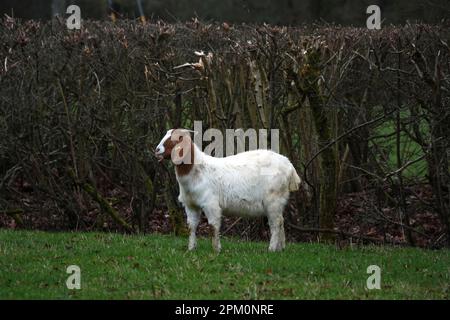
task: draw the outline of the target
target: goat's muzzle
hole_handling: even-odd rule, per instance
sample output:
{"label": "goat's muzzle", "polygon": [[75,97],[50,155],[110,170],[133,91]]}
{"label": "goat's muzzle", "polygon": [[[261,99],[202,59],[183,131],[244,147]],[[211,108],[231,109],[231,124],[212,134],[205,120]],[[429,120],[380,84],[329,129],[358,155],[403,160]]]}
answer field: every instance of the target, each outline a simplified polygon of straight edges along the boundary
{"label": "goat's muzzle", "polygon": [[164,160],[164,156],[163,153],[155,151],[154,154],[158,161],[159,162],[163,161]]}

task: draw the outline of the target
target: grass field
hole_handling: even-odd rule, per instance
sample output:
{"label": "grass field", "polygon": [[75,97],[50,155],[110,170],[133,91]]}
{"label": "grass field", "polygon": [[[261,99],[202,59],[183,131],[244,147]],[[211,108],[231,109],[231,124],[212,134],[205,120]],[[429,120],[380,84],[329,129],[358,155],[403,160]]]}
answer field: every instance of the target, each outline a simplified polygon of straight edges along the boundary
{"label": "grass field", "polygon": [[[214,254],[209,239],[201,239],[196,252],[186,252],[187,239],[162,235],[127,235],[100,233],[56,233],[0,230],[0,298],[5,299],[450,299],[450,250],[431,251],[410,248],[375,247],[371,246],[339,249],[331,245],[301,243],[288,245],[283,253],[268,253],[266,243],[241,242],[233,239],[223,239],[221,255]],[[81,269],[81,290],[69,290],[66,286],[66,268],[70,265],[78,265]],[[374,264],[381,268],[381,290],[366,290],[367,267]]]}

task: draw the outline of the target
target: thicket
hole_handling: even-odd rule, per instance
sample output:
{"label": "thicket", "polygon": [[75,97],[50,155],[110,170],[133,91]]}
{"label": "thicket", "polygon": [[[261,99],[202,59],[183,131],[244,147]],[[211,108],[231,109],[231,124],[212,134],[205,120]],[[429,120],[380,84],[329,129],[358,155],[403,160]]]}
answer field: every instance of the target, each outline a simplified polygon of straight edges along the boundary
{"label": "thicket", "polygon": [[[392,223],[401,229],[406,242],[414,245],[418,236],[426,237],[432,245],[450,242],[449,108],[450,56],[448,25],[409,25],[372,30],[334,26],[288,28],[283,27],[217,24],[205,24],[195,20],[186,23],[168,24],[161,22],[142,24],[133,21],[105,22],[86,21],[80,31],[67,30],[63,22],[56,20],[46,23],[32,21],[22,22],[6,17],[0,23],[0,215],[11,217],[10,223],[26,227],[57,227],[75,229],[120,229],[130,232],[145,232],[149,227],[149,220],[159,210],[167,211],[172,231],[183,232],[183,213],[176,200],[177,186],[171,165],[157,163],[152,151],[168,128],[180,127],[191,128],[194,120],[203,120],[203,128],[280,129],[281,152],[289,157],[312,190],[313,198],[309,204],[302,193],[294,194],[286,216],[291,233],[312,232],[326,239],[340,236],[374,240],[359,233],[341,230],[335,226],[337,209],[343,200],[361,199],[352,195],[364,193],[364,202],[360,202],[366,221],[379,229]],[[431,234],[416,222],[416,212],[429,212],[440,221],[439,231]],[[245,222],[241,222],[241,232],[259,232]],[[232,220],[224,229],[236,227],[238,220]],[[384,234],[384,241],[397,242]]]}

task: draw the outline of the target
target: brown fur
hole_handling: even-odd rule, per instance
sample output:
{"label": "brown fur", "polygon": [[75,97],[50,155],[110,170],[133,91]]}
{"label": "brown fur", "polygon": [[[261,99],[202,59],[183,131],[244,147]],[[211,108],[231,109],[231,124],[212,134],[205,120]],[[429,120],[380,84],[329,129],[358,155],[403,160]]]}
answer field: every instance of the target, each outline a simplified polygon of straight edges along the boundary
{"label": "brown fur", "polygon": [[[188,134],[180,136],[178,140],[172,140],[172,137],[166,140],[163,145],[165,150],[163,154],[163,159],[171,159],[173,149],[178,146],[181,147],[179,152],[179,156],[181,160],[180,163],[174,163],[176,171],[179,176],[183,176],[189,174],[193,167],[194,163],[194,149],[193,142]],[[185,148],[191,150],[185,155],[183,155],[183,151]],[[191,161],[186,161],[189,159]]]}

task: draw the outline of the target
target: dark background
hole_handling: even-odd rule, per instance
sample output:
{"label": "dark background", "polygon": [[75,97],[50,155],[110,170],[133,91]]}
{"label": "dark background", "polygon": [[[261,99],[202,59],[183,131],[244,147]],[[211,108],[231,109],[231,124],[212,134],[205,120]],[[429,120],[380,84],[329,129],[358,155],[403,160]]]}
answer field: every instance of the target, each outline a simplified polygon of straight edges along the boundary
{"label": "dark background", "polygon": [[[160,18],[169,22],[177,20],[185,21],[197,16],[200,20],[216,20],[237,23],[241,22],[254,23],[265,23],[284,25],[297,25],[318,21],[357,26],[364,26],[367,17],[366,8],[373,3],[380,6],[383,20],[385,24],[403,24],[408,21],[420,21],[430,23],[437,23],[450,16],[450,6],[448,0],[390,0],[336,0],[332,1],[318,0],[178,0],[141,0],[144,16],[156,19]],[[124,17],[135,18],[139,16],[139,12],[136,0],[77,0],[1,0],[0,5],[0,15],[6,14],[25,19],[49,19],[53,14],[62,13],[69,4],[76,4],[80,6],[83,18],[102,19],[107,18],[111,6]]]}

